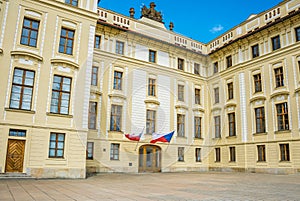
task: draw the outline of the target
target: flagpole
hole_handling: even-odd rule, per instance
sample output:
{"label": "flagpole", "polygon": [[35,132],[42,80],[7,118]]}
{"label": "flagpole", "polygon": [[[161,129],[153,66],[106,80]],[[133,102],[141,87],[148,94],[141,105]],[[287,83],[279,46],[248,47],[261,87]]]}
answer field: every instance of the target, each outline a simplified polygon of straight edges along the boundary
{"label": "flagpole", "polygon": [[144,127],[141,133],[142,133],[140,137],[139,142],[138,140],[135,148],[135,152],[137,148],[140,140],[143,135],[143,130],[144,132],[145,127]]}

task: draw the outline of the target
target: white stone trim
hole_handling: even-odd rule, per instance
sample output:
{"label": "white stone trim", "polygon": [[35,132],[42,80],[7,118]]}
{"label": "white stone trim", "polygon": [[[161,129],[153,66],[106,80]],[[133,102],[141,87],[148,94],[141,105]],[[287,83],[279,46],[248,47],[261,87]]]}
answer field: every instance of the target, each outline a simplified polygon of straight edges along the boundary
{"label": "white stone trim", "polygon": [[243,142],[247,142],[247,121],[246,102],[246,95],[245,78],[245,73],[241,73],[239,74],[240,88],[240,97],[241,103],[240,107],[241,117],[242,139]]}
{"label": "white stone trim", "polygon": [[15,32],[14,41],[13,48],[16,49],[16,45],[17,41],[16,43],[17,39],[17,36],[20,31],[18,29],[20,21],[20,18],[21,6],[19,5],[18,15],[16,25]]}
{"label": "white stone trim", "polygon": [[5,30],[7,19],[8,12],[9,6],[10,3],[7,1],[6,0],[6,5],[4,15],[2,27],[0,42],[0,48],[2,47],[3,43],[4,36]]}
{"label": "white stone trim", "polygon": [[40,45],[41,43],[40,54],[41,55],[43,55],[43,51],[45,42],[43,41],[45,41],[46,29],[47,22],[48,16],[48,12],[47,14],[46,12],[45,17],[43,24],[44,23],[42,34],[41,41]]}
{"label": "white stone trim", "polygon": [[95,26],[92,26],[91,24],[89,32],[88,50],[87,63],[86,61],[85,86],[84,97],[82,121],[82,128],[86,129],[88,128],[88,124],[89,102],[90,93],[91,81],[91,76],[93,59],[94,41],[95,30]]}
{"label": "white stone trim", "polygon": [[55,50],[57,46],[56,47],[56,43],[58,32],[58,24],[59,18],[57,15],[56,20],[55,27],[54,36],[54,40],[52,46],[53,47],[52,50],[52,58],[54,58],[55,54]]}

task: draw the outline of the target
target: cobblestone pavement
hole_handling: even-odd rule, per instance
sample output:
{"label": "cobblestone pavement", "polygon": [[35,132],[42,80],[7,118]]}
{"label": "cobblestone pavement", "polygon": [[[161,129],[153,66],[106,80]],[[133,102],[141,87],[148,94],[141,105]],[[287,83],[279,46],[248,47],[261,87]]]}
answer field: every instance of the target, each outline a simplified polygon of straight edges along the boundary
{"label": "cobblestone pavement", "polygon": [[70,200],[84,201],[105,200],[136,200],[140,201],[161,200],[260,200],[300,200],[300,175],[283,175],[236,173],[155,173],[151,174],[102,174],[84,179],[77,180],[61,179],[33,180],[35,179],[19,180],[12,179],[8,180],[0,180],[0,201],[7,201],[14,200],[19,201],[36,200],[40,201],[55,200],[67,201]]}

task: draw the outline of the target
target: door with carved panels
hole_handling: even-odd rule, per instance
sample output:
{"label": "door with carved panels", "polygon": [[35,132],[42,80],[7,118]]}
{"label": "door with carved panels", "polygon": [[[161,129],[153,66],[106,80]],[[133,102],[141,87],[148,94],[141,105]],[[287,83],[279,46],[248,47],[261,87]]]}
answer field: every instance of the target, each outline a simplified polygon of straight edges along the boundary
{"label": "door with carved panels", "polygon": [[144,145],[139,148],[139,172],[161,172],[161,150],[159,147],[151,145]]}
{"label": "door with carved panels", "polygon": [[9,139],[8,141],[7,152],[6,161],[5,172],[23,172],[24,150],[25,152],[25,140],[17,140]]}

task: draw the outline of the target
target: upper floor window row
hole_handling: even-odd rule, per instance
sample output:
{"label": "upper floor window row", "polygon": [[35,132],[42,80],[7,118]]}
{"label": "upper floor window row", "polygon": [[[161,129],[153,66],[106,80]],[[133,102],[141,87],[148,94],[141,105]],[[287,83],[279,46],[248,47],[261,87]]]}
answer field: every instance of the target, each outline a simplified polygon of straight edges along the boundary
{"label": "upper floor window row", "polygon": [[78,6],[78,0],[65,0],[65,3],[73,6]]}
{"label": "upper floor window row", "polygon": [[272,38],[271,37],[272,45],[272,49],[273,51],[281,48],[280,41],[280,36],[278,35],[276,36]]}

